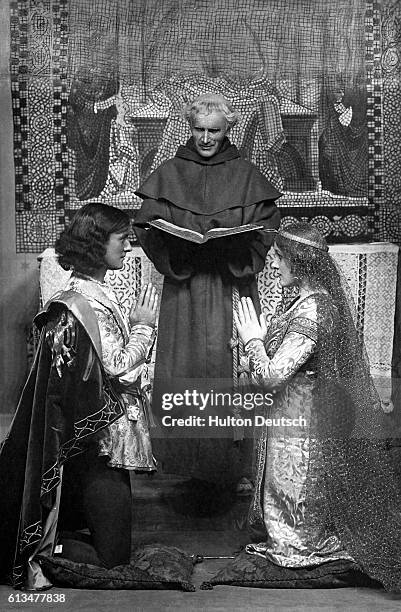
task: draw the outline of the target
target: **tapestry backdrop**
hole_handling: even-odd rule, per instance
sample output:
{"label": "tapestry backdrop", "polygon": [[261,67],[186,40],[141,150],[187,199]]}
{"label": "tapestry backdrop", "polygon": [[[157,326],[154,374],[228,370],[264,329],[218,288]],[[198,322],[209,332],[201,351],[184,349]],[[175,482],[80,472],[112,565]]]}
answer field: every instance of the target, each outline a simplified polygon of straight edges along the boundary
{"label": "tapestry backdrop", "polygon": [[347,0],[134,0],[11,0],[11,63],[14,128],[18,252],[40,252],[54,241],[75,210],[84,202],[95,199],[127,209],[133,214],[140,204],[134,193],[140,182],[190,136],[181,112],[184,104],[208,90],[224,94],[241,114],[241,121],[231,132],[230,139],[284,194],[279,203],[285,222],[300,218],[314,222],[332,242],[384,240],[401,241],[401,9],[397,1]]}

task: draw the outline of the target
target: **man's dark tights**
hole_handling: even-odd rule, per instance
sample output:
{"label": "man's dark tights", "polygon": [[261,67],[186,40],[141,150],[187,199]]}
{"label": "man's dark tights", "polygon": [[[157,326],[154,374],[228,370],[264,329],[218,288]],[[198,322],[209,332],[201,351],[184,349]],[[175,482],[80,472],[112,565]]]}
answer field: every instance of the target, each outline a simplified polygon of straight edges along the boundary
{"label": "man's dark tights", "polygon": [[75,493],[75,505],[79,499],[80,510],[91,535],[91,542],[85,541],[85,537],[75,537],[71,534],[61,539],[63,546],[62,556],[77,562],[94,564],[110,568],[117,565],[128,564],[130,560],[132,515],[132,503],[129,471],[107,467],[107,457],[98,457],[95,452],[90,451],[73,459],[70,464],[64,467],[68,472],[68,478],[63,482],[63,493],[61,503],[64,516],[68,511],[68,505],[69,491],[64,488],[74,481]]}

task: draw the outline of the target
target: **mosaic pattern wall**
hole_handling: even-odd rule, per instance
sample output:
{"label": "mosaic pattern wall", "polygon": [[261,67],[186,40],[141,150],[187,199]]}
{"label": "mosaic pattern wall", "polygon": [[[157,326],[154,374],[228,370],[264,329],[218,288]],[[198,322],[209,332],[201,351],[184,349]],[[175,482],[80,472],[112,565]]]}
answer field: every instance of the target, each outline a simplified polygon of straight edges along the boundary
{"label": "mosaic pattern wall", "polygon": [[378,216],[379,238],[386,241],[388,235],[396,242],[401,243],[401,3],[393,0],[385,3],[382,12],[382,41],[381,64],[383,84],[383,128],[384,154],[383,158],[384,176],[384,185],[381,202],[378,208]]}
{"label": "mosaic pattern wall", "polygon": [[13,98],[18,252],[39,252],[52,244],[75,210],[85,201],[98,199],[134,212],[140,204],[133,192],[154,167],[172,155],[190,133],[180,114],[183,105],[200,93],[213,90],[224,94],[241,113],[242,119],[230,135],[233,142],[284,194],[279,203],[286,224],[295,218],[313,221],[332,242],[384,240],[400,241],[401,190],[399,168],[401,157],[400,118],[400,7],[392,0],[381,3],[370,0],[220,0],[212,3],[205,0],[11,0],[11,69]]}

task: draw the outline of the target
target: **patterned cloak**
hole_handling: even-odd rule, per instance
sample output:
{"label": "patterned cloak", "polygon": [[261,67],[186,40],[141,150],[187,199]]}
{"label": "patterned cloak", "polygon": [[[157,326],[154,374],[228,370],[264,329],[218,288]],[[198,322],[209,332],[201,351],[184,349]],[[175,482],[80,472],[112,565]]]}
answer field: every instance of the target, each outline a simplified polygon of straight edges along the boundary
{"label": "patterned cloak", "polygon": [[95,434],[123,415],[123,407],[105,374],[99,356],[101,352],[100,339],[95,315],[85,299],[73,292],[64,292],[49,302],[45,310],[38,314],[35,321],[41,331],[40,341],[33,366],[23,391],[9,432],[1,447],[0,456],[0,517],[0,579],[11,583],[19,589],[25,584],[28,562],[45,535],[47,520],[56,503],[57,492],[61,481],[61,467],[72,457],[84,452],[94,440]]}

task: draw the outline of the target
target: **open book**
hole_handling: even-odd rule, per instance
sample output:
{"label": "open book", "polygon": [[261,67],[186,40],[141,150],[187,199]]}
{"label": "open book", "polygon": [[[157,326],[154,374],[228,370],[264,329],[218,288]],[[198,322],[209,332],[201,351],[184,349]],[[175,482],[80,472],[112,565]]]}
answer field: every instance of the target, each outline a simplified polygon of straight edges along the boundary
{"label": "open book", "polygon": [[150,222],[149,225],[183,239],[200,244],[204,243],[211,239],[220,238],[257,230],[263,230],[265,229],[263,225],[247,224],[231,228],[214,228],[209,230],[204,234],[176,225],[161,219],[157,219]]}

